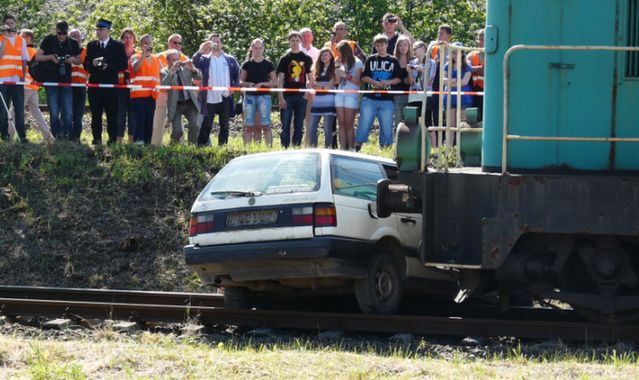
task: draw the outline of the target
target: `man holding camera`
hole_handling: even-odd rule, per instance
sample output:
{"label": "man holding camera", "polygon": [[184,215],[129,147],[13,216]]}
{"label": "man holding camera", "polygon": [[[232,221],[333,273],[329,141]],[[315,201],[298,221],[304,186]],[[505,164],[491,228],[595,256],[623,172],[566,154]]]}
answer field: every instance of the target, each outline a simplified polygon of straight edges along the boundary
{"label": "man holding camera", "polygon": [[[388,38],[387,52],[390,56],[394,54],[395,46],[400,33],[395,30],[399,29],[402,34],[409,38],[411,47],[414,44],[415,40],[412,34],[407,30],[403,24],[401,19],[396,15],[392,13],[386,13],[383,17],[382,21],[382,25],[384,30],[383,34]],[[373,43],[371,50],[371,54],[376,54],[377,51]]]}
{"label": "man holding camera", "polygon": [[[46,66],[44,82],[71,83],[71,64],[78,64],[80,60],[79,56],[81,52],[78,42],[67,37],[69,27],[67,21],[59,21],[56,25],[56,34],[50,34],[41,42],[40,47],[36,54],[35,60]],[[51,130],[55,138],[62,138],[66,139],[71,138],[73,114],[73,96],[71,87],[55,86],[46,86],[45,88],[50,115]]]}
{"label": "man holding camera", "polygon": [[[18,82],[24,80],[26,71],[26,63],[29,58],[28,52],[25,40],[16,34],[16,27],[17,21],[15,17],[11,15],[6,15],[3,19],[3,25],[1,29],[0,42],[0,82]],[[24,90],[22,85],[8,84],[1,83],[0,86],[1,105],[0,103],[0,140],[9,140],[9,130],[8,125],[9,117],[8,113],[10,104],[13,103],[15,110],[15,127],[21,142],[27,142],[26,138],[24,120]]]}
{"label": "man holding camera", "polygon": [[[198,101],[198,91],[194,90],[169,90],[167,102],[168,118],[172,125],[171,141],[174,143],[180,143],[184,135],[184,128],[182,122],[182,115],[184,115],[188,121],[188,142],[196,145],[200,127],[199,123],[200,105]],[[178,51],[169,49],[166,54],[167,66],[164,70],[167,75],[163,80],[163,85],[178,86],[194,86],[194,80],[201,80],[202,76],[199,70],[194,67],[192,61],[189,60],[185,62],[180,60],[180,54]]]}
{"label": "man holding camera", "polygon": [[151,144],[153,129],[153,119],[156,107],[156,101],[159,93],[158,89],[149,87],[160,85],[161,79],[161,64],[159,58],[152,54],[153,48],[153,43],[151,35],[143,35],[140,40],[141,53],[136,53],[130,58],[131,72],[131,84],[145,86],[140,88],[134,88],[130,89],[131,104],[135,121],[133,130],[134,142],[138,144]]}
{"label": "man holding camera", "polygon": [[[87,52],[84,65],[89,74],[89,84],[118,84],[118,72],[127,69],[127,59],[124,44],[120,42],[110,38],[111,22],[100,18],[96,24],[96,32],[97,40],[91,41],[87,46]],[[88,94],[92,118],[91,125],[94,145],[101,145],[102,137],[102,115],[106,112],[107,122],[108,142],[113,145],[117,140],[117,93],[120,89],[108,88],[88,88]]]}

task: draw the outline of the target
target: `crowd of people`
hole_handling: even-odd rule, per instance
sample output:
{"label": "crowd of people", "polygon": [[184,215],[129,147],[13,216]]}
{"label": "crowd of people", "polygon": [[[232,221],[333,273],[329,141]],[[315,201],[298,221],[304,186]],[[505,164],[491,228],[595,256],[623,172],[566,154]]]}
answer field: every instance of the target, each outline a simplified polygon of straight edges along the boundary
{"label": "crowd of people", "polygon": [[[139,36],[130,28],[123,29],[118,41],[111,37],[112,23],[102,18],[95,24],[96,38],[83,47],[83,34],[77,29],[71,29],[66,21],[58,21],[53,34],[46,36],[36,49],[32,30],[16,31],[17,19],[10,15],[4,16],[0,45],[0,140],[8,140],[14,132],[20,141],[27,142],[25,130],[25,108],[31,113],[44,140],[67,139],[79,142],[87,96],[90,109],[93,144],[102,145],[103,115],[106,115],[108,143],[123,143],[126,134],[130,143],[161,145],[166,124],[170,122],[172,143],[185,141],[200,146],[211,145],[211,132],[216,115],[218,119],[218,146],[228,143],[230,120],[241,113],[244,127],[243,138],[245,143],[264,141],[270,147],[274,138],[271,129],[272,89],[276,89],[281,121],[281,146],[317,146],[320,124],[324,137],[323,146],[357,151],[367,141],[375,119],[379,125],[379,144],[383,147],[393,144],[393,131],[402,118],[406,105],[425,108],[425,125],[438,125],[438,95],[426,97],[423,92],[438,87],[440,79],[448,88],[447,77],[454,78],[449,90],[456,90],[457,76],[461,78],[462,91],[483,91],[484,54],[481,50],[462,57],[461,73],[457,73],[456,54],[451,53],[459,44],[437,44],[441,42],[451,43],[452,29],[447,25],[440,26],[437,40],[429,44],[415,39],[396,14],[386,13],[382,20],[383,31],[375,36],[368,57],[355,41],[348,39],[348,28],[345,22],[335,22],[331,39],[320,48],[314,47],[312,29],[306,28],[288,33],[289,50],[276,62],[268,61],[265,42],[259,38],[252,40],[243,64],[224,50],[224,41],[220,33],[212,33],[191,58],[182,51],[183,39],[179,34],[171,34],[166,51],[154,52],[154,41],[150,35]],[[48,126],[38,106],[38,88],[30,74],[39,82],[74,83],[80,86],[44,86],[50,117]],[[460,107],[481,106],[482,97],[463,95]],[[200,91],[189,89],[157,89],[157,85],[170,86],[205,86],[214,88]],[[452,96],[449,116],[453,125],[457,96]],[[441,79],[438,65],[440,59],[449,56],[446,62]],[[238,103],[234,99],[234,89],[245,88]],[[483,30],[478,35],[478,47],[483,47]],[[388,90],[414,92],[409,94],[388,93]],[[130,84],[129,89],[109,86]],[[355,119],[359,111],[359,123],[355,129]],[[107,86],[81,86],[87,83]],[[361,89],[368,90],[362,95],[357,92]]]}

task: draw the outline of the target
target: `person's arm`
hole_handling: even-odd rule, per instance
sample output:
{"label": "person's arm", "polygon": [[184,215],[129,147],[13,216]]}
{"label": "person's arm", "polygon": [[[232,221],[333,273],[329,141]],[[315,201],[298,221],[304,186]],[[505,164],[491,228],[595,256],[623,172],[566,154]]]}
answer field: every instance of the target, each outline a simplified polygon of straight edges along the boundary
{"label": "person's arm", "polygon": [[362,80],[361,78],[362,74],[362,70],[361,68],[357,68],[354,72],[354,76],[353,74],[350,79],[347,77],[348,80],[354,84],[358,86],[361,86]]}
{"label": "person's arm", "polygon": [[256,87],[255,83],[250,82],[246,82],[246,79],[248,74],[246,70],[245,69],[241,69],[240,74],[240,87]]}
{"label": "person's arm", "polygon": [[409,38],[411,47],[415,42],[415,39],[413,35],[407,30],[403,24],[402,20],[398,16],[397,20],[398,18],[397,24],[398,22],[398,27],[403,35]]}
{"label": "person's arm", "polygon": [[269,74],[269,82],[261,82],[257,84],[257,87],[267,87],[271,88],[276,86],[277,84],[277,79],[276,75],[275,70],[272,70]]}
{"label": "person's arm", "polygon": [[0,57],[1,59],[4,55],[6,50],[6,40],[7,40],[4,34],[3,33],[3,37],[1,42],[0,43]]}
{"label": "person's arm", "polygon": [[40,45],[40,47],[37,52],[35,56],[35,60],[38,62],[46,62],[50,61],[54,63],[54,64],[58,64],[60,62],[55,54],[45,54],[48,46],[48,40],[49,39],[45,38]]}
{"label": "person's arm", "polygon": [[[137,73],[140,69],[142,64],[145,57],[144,55],[138,57],[135,53],[130,59],[131,67],[133,72]],[[149,52],[146,52],[142,54],[146,54]]]}
{"label": "person's arm", "polygon": [[[285,75],[284,72],[278,72],[277,75],[277,87],[279,88],[283,88],[284,86],[284,79]],[[284,98],[284,93],[282,92],[278,92],[278,96],[279,104],[280,109],[286,109],[287,105],[287,104]]]}

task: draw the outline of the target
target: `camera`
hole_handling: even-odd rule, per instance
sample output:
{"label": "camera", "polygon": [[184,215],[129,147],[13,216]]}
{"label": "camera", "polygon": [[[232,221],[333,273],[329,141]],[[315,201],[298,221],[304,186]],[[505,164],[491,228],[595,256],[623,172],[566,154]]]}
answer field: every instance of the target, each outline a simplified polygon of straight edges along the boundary
{"label": "camera", "polygon": [[100,57],[96,58],[96,63],[95,65],[96,67],[104,69],[106,66],[105,62],[104,61],[104,57]]}
{"label": "camera", "polygon": [[5,33],[5,32],[8,33],[16,33],[16,29],[9,28],[3,27],[1,29],[0,27],[0,32]]}
{"label": "camera", "polygon": [[148,46],[143,49],[147,52],[151,52],[153,51],[153,47],[152,46]]}
{"label": "camera", "polygon": [[390,23],[396,23],[398,22],[398,18],[396,17],[388,17],[387,21]]}
{"label": "camera", "polygon": [[58,62],[58,71],[59,75],[64,76],[66,73],[66,61],[67,57],[65,56],[57,56]]}

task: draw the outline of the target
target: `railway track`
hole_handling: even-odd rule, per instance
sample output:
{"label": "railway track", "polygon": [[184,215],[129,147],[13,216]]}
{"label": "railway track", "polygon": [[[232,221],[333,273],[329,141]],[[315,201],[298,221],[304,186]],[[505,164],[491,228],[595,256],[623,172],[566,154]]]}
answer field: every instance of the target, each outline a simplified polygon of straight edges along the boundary
{"label": "railway track", "polygon": [[491,315],[489,308],[476,307],[465,313],[463,308],[453,308],[433,307],[434,315],[370,315],[351,313],[337,313],[279,310],[244,310],[224,309],[222,296],[192,293],[175,293],[111,290],[15,287],[0,286],[0,313],[7,316],[45,316],[53,318],[71,316],[89,319],[103,319],[126,320],[139,322],[198,323],[205,325],[228,325],[313,330],[340,330],[356,332],[395,333],[409,333],[423,335],[482,336],[512,336],[522,338],[561,338],[566,340],[591,341],[639,340],[639,325],[610,325],[590,323],[577,320],[570,314],[555,313],[555,319],[549,310],[528,308],[513,314],[498,314],[495,307]]}

